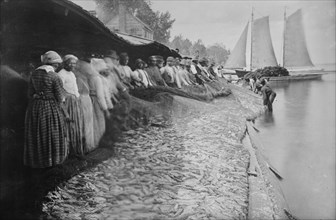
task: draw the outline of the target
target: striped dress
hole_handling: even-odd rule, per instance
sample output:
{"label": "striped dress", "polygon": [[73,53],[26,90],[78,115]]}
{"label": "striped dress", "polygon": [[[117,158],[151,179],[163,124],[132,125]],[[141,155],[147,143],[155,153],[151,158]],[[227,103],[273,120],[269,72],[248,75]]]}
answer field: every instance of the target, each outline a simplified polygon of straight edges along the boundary
{"label": "striped dress", "polygon": [[84,155],[82,136],[82,130],[83,122],[82,124],[83,116],[82,108],[80,108],[80,103],[78,89],[77,85],[76,78],[73,72],[63,69],[57,74],[62,81],[63,87],[66,92],[65,97],[64,108],[69,115],[69,119],[72,121],[65,124],[66,134],[68,141],[70,153],[72,155]]}
{"label": "striped dress", "polygon": [[24,165],[36,168],[41,168],[50,167],[64,162],[68,154],[68,150],[65,142],[64,117],[60,105],[63,98],[63,92],[62,83],[59,77],[53,72],[53,68],[49,66],[43,66],[39,68],[32,74],[29,86],[29,95],[31,99],[26,112],[25,125]]}

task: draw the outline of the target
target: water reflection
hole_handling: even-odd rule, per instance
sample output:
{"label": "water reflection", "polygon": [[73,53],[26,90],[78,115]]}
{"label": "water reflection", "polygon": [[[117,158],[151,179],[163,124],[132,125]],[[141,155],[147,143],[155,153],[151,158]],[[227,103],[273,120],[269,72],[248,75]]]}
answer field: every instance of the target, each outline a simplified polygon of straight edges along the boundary
{"label": "water reflection", "polygon": [[335,219],[335,169],[336,165],[335,160],[335,74],[323,76],[322,80],[316,81],[310,81],[294,82],[272,85],[277,94],[277,98],[274,104],[274,112],[263,116],[257,122],[263,141],[265,148],[265,153],[272,163],[280,172],[284,179],[281,183],[288,203],[293,213],[302,219]]}
{"label": "water reflection", "polygon": [[275,121],[274,119],[273,112],[269,112],[267,111],[262,119],[264,124],[275,125]]}

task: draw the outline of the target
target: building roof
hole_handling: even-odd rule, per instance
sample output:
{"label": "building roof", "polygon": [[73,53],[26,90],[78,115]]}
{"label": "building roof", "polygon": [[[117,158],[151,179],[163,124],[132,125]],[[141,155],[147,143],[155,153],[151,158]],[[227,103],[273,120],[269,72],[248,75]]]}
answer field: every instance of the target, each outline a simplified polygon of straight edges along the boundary
{"label": "building roof", "polygon": [[[48,50],[54,50],[62,54],[73,53],[78,56],[85,53],[99,53],[103,54],[106,50],[111,49],[118,51],[125,51],[130,53],[134,53],[141,57],[147,56],[150,53],[157,55],[167,56],[171,56],[174,52],[164,45],[157,42],[153,42],[143,39],[119,35],[109,30],[103,23],[79,6],[67,0],[36,0],[32,1],[22,0],[9,0],[5,1],[1,1],[1,32],[2,54],[5,58],[12,57],[23,60],[39,60],[41,54]],[[143,50],[147,50],[145,54]]]}
{"label": "building roof", "polygon": [[117,34],[116,32],[117,35],[125,40],[130,43],[134,45],[141,45],[153,43],[155,41],[147,39],[130,35],[123,33],[118,32]]}

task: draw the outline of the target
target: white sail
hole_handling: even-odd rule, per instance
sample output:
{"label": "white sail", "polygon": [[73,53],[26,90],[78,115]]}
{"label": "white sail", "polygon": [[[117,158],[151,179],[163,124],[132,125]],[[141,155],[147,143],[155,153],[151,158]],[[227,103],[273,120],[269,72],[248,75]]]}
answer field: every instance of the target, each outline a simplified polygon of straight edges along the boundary
{"label": "white sail", "polygon": [[240,68],[245,68],[246,66],[246,47],[247,39],[248,27],[249,23],[248,22],[242,33],[239,39],[231,53],[228,59],[225,64],[225,68],[229,69]]}
{"label": "white sail", "polygon": [[307,48],[304,29],[302,19],[302,15],[301,8],[294,13],[286,19],[285,31],[284,42],[284,61],[283,65],[286,67],[310,67],[314,66],[309,55]]}
{"label": "white sail", "polygon": [[261,68],[268,66],[277,66],[277,62],[274,51],[271,38],[269,23],[269,17],[267,16],[262,18],[257,19],[253,22],[252,29],[252,69]]}

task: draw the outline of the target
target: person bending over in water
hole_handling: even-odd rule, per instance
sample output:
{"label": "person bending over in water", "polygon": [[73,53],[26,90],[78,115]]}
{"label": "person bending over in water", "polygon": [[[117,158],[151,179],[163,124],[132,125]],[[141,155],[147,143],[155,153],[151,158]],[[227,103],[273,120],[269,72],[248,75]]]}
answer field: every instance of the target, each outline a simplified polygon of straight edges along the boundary
{"label": "person bending over in water", "polygon": [[276,96],[276,94],[271,88],[268,84],[265,79],[263,79],[261,80],[261,84],[262,86],[261,91],[263,98],[263,103],[268,109],[270,113],[271,111],[272,113],[273,109],[272,105]]}

